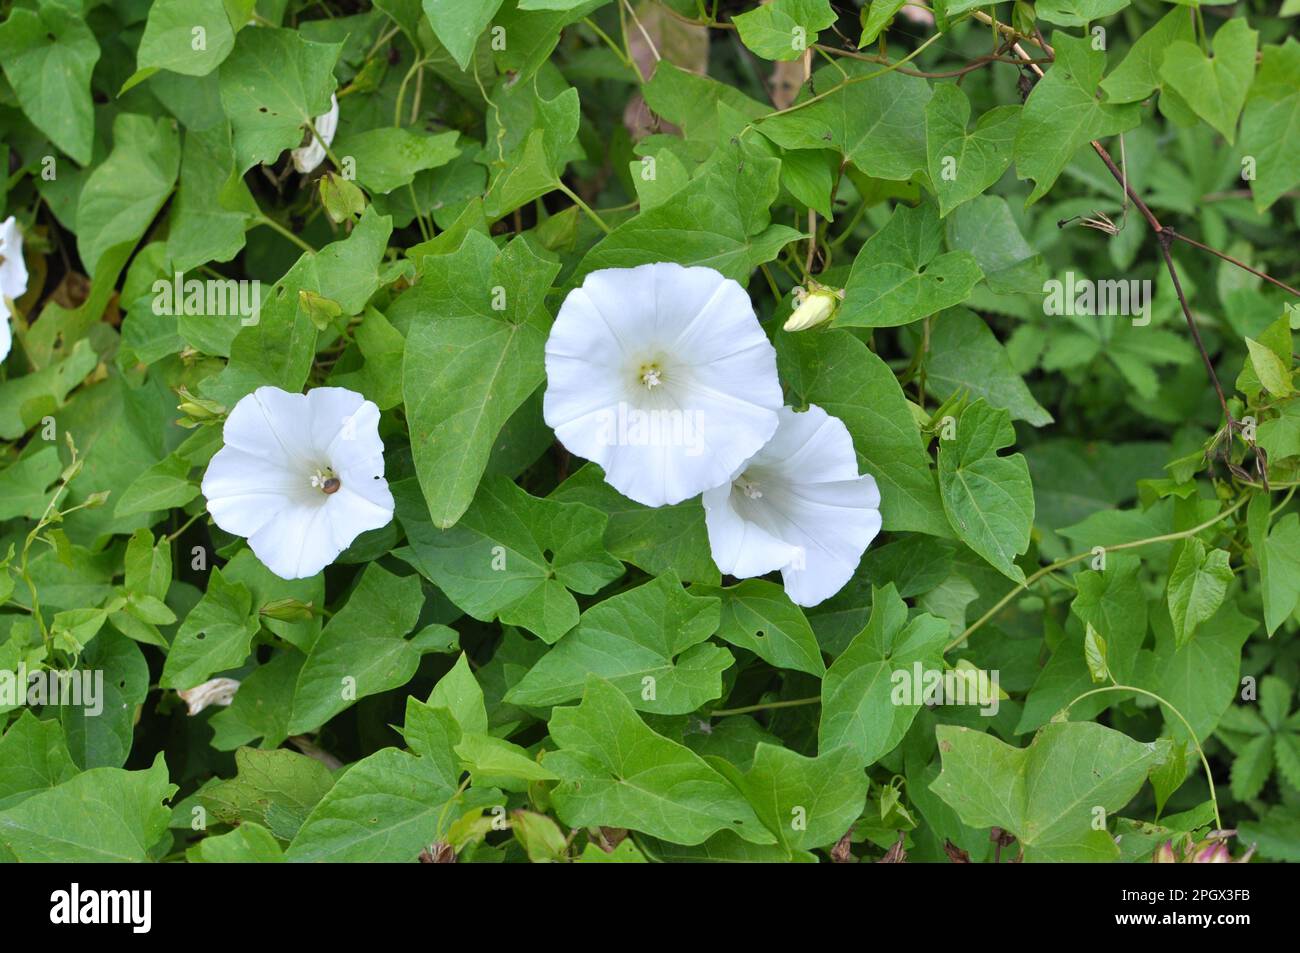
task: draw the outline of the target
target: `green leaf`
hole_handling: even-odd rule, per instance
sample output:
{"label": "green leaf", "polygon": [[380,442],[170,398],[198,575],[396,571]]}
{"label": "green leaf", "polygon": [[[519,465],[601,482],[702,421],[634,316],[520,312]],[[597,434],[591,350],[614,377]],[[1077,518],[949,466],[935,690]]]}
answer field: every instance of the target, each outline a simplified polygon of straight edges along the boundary
{"label": "green leaf", "polygon": [[1274,761],[1274,737],[1266,734],[1257,736],[1248,741],[1237,753],[1231,767],[1231,789],[1233,797],[1239,801],[1248,801],[1257,796],[1273,771]]}
{"label": "green leaf", "polygon": [[123,113],[113,123],[113,150],[105,161],[94,169],[83,187],[77,210],[77,248],[88,273],[94,274],[101,257],[113,246],[136,242],[144,233],[170,194],[175,183],[180,163],[180,141],[173,121]]}
{"label": "green leaf", "polygon": [[977,829],[998,826],[1015,834],[1023,850],[1026,862],[1112,861],[1120,855],[1113,839],[1106,829],[1094,829],[1094,821],[1122,808],[1140,788],[1148,773],[1166,759],[1156,744],[1142,744],[1099,724],[1062,722],[1043,726],[1027,748],[1014,748],[989,735],[961,727],[941,725],[936,730],[943,769],[930,788],[960,815],[963,822]]}
{"label": "green leaf", "polygon": [[607,514],[609,520],[604,539],[605,548],[614,556],[655,575],[671,571],[684,581],[717,584],[720,576],[710,554],[703,509],[694,498],[679,504],[651,508],[626,498],[607,483],[599,466],[587,463],[551,493],[551,498],[563,502],[583,503]]}
{"label": "green leaf", "polygon": [[1293,160],[1300,148],[1300,40],[1289,36],[1281,46],[1264,45],[1258,72],[1250,88],[1241,122],[1241,151],[1255,159],[1255,177],[1251,184],[1256,209],[1263,212],[1285,193],[1300,183],[1300,165]]}
{"label": "green leaf", "polygon": [[1045,195],[1074,155],[1090,141],[1124,132],[1138,125],[1140,118],[1138,106],[1103,104],[1094,98],[1105,65],[1106,53],[1092,49],[1091,38],[1076,38],[1057,30],[1052,37],[1056,60],[1030,94],[1023,108],[1015,145],[1016,175],[1022,179],[1033,179],[1035,184],[1026,204],[1031,204]]}
{"label": "green leaf", "polygon": [[860,471],[876,478],[882,496],[881,513],[885,530],[914,531],[949,537],[953,534],[944,515],[935,480],[916,421],[892,371],[875,353],[845,329],[778,335],[778,367],[785,386],[803,404],[816,404],[845,423],[853,439]]}
{"label": "green leaf", "polygon": [[486,779],[501,777],[531,781],[559,780],[554,774],[529,757],[524,749],[505,740],[479,733],[464,733],[454,750],[469,772],[481,783]]}
{"label": "green leaf", "polygon": [[828,0],[770,0],[772,1],[733,18],[741,40],[753,52],[768,60],[788,61],[798,59],[817,42],[818,32],[831,26],[838,19]]}
{"label": "green leaf", "polygon": [[1292,512],[1281,518],[1270,530],[1267,524],[1270,499],[1266,493],[1253,498],[1248,509],[1248,526],[1251,543],[1260,573],[1260,587],[1265,625],[1270,637],[1295,610],[1300,600],[1300,515]]}
{"label": "green leaf", "polygon": [[294,837],[314,807],[334,785],[334,778],[329,769],[318,760],[286,749],[260,751],[241,747],[235,754],[236,777],[205,785],[195,796],[198,802],[209,814],[211,819],[232,826],[247,824],[263,825],[279,839],[289,841]]}
{"label": "green leaf", "polygon": [[859,766],[871,765],[897,747],[923,704],[924,698],[906,689],[912,685],[914,670],[943,669],[942,652],[951,632],[946,622],[931,615],[919,615],[909,622],[907,608],[892,584],[872,592],[872,613],[866,626],[827,670],[822,683],[822,707],[817,746],[824,753],[846,745],[852,750]]}
{"label": "green leaf", "polygon": [[998,450],[1014,443],[1015,433],[1007,413],[978,400],[966,408],[956,422],[956,433],[953,439],[940,441],[938,459],[940,489],[945,510],[952,526],[963,541],[1002,573],[1018,583],[1024,580],[1024,573],[1013,561],[1028,548],[1034,513],[1033,491],[1026,460],[1020,453],[1000,457]]}
{"label": "green leaf", "polygon": [[1101,683],[1109,680],[1109,671],[1106,658],[1107,649],[1105,639],[1095,630],[1091,624],[1087,624],[1084,642],[1084,658],[1091,678],[1094,683]]}
{"label": "green leaf", "polygon": [[893,71],[884,73],[876,63],[842,60],[816,71],[812,85],[817,91],[818,100],[801,99],[792,108],[758,124],[757,128],[768,138],[785,149],[837,149],[863,173],[880,179],[903,181],[927,167],[924,124],[919,121],[931,97],[931,86],[923,79]]}
{"label": "green leaf", "polygon": [[183,506],[199,494],[199,486],[188,478],[192,465],[178,454],[173,453],[141,474],[123,493],[118,499],[115,512],[118,517],[147,512],[154,512]]}
{"label": "green leaf", "polygon": [[137,53],[137,69],[163,69],[190,76],[204,76],[216,68],[234,48],[235,33],[245,23],[231,20],[242,10],[228,9],[225,0],[157,0],[150,9]]}
{"label": "green leaf", "polygon": [[77,342],[66,358],[32,373],[0,382],[0,439],[15,440],[46,415],[51,415],[62,407],[68,395],[97,365],[98,357],[88,341],[83,339]]}
{"label": "green leaf", "polygon": [[258,618],[252,612],[252,596],[247,587],[239,583],[229,583],[215,566],[209,574],[207,589],[202,598],[186,617],[175,637],[163,668],[160,683],[163,688],[186,689],[196,686],[215,674],[241,666],[249,654],[251,640],[259,628]]}
{"label": "green leaf", "polygon": [[407,335],[402,379],[416,468],[431,517],[438,528],[453,526],[462,516],[473,499],[496,438],[511,415],[544,380],[545,333],[550,319],[543,307],[543,297],[559,266],[535,255],[523,241],[515,240],[500,254],[491,239],[471,232],[455,254],[424,258],[422,282],[400,299],[389,320]]}
{"label": "green leaf", "polygon": [[427,135],[398,127],[381,127],[343,137],[334,145],[334,151],[344,163],[349,156],[355,161],[356,179],[369,191],[384,194],[412,183],[417,172],[443,166],[452,161],[461,151],[456,144],[459,134],[454,130],[433,135]]}
{"label": "green leaf", "polygon": [[0,812],[36,794],[54,788],[73,777],[79,771],[69,752],[62,728],[58,721],[37,719],[29,710],[24,710],[0,738]]}
{"label": "green leaf", "polygon": [[13,8],[0,28],[0,64],[25,114],[56,145],[83,166],[90,163],[95,122],[92,114],[91,75],[101,53],[95,37],[77,12],[62,3],[46,2],[38,10]]}
{"label": "green leaf", "polygon": [[335,83],[332,70],[343,45],[311,42],[293,30],[261,26],[241,32],[231,55],[221,64],[219,77],[221,104],[233,127],[236,170],[240,174],[259,162],[272,162],[285,150],[298,147],[309,123],[328,111]]}
{"label": "green leaf", "polygon": [[665,575],[599,603],[583,613],[577,627],[562,638],[507,694],[505,700],[522,706],[541,707],[581,698],[588,676],[598,676],[625,693],[634,708],[662,714],[688,714],[722,694],[721,673],[734,662],[730,652],[706,641],[719,627],[719,600],[714,597],[703,598],[686,593],[675,576]]}
{"label": "green leaf", "polygon": [[502,4],[502,0],[423,0],[422,7],[434,33],[454,58],[461,70],[468,70],[477,40],[487,28]]}
{"label": "green leaf", "polygon": [[298,734],[314,730],[361,698],[398,687],[410,680],[418,666],[421,652],[415,641],[404,638],[417,624],[424,601],[419,576],[397,577],[373,562],[366,568],[346,604],[330,619],[313,645],[298,677],[288,731]]}
{"label": "green leaf", "polygon": [[211,261],[223,262],[231,260],[244,246],[246,228],[260,214],[244,180],[235,172],[235,157],[229,124],[224,122],[214,128],[201,131],[190,129],[186,133],[182,150],[179,189],[172,207],[167,245],[167,254],[175,271],[184,272]]}
{"label": "green leaf", "polygon": [[1243,17],[1226,21],[1215,34],[1213,40],[1213,57],[1208,57],[1195,43],[1180,39],[1168,45],[1159,73],[1168,86],[1184,98],[1195,113],[1224,135],[1229,143],[1234,142],[1237,121],[1244,105],[1255,71],[1257,33]]}
{"label": "green leaf", "polygon": [[[580,111],[577,90],[569,87],[549,101],[520,86],[513,86],[514,96],[527,96],[531,115],[526,134],[514,141],[510,149],[505,146],[511,135],[509,127],[496,131],[488,129],[488,141],[497,143],[496,155],[491,160],[489,188],[484,200],[484,209],[489,218],[500,218],[561,186],[560,177],[569,158],[574,157],[574,141],[580,125]],[[491,115],[498,118],[501,108],[499,103]],[[507,93],[498,88],[497,100]]]}
{"label": "green leaf", "polygon": [[1170,572],[1168,583],[1168,598],[1170,614],[1174,624],[1176,645],[1179,649],[1189,641],[1200,624],[1214,615],[1222,604],[1233,576],[1229,563],[1229,553],[1220,549],[1209,550],[1197,537],[1190,537],[1183,545],[1180,553]]}
{"label": "green leaf", "polygon": [[815,757],[807,757],[782,747],[761,743],[756,746],[752,767],[743,775],[733,769],[727,773],[746,797],[760,819],[784,846],[796,851],[831,846],[843,836],[863,812],[869,785],[855,752],[844,747]]}
{"label": "green leaf", "polygon": [[940,253],[943,237],[938,211],[932,203],[926,202],[918,208],[897,205],[888,223],[868,240],[856,257],[845,290],[845,297],[833,320],[836,326],[887,327],[907,324],[962,302],[982,276],[978,263],[970,253],[963,251]]}
{"label": "green leaf", "polygon": [[56,863],[145,862],[154,859],[152,849],[166,834],[172,810],[165,805],[178,788],[168,780],[167,767],[160,752],[149,769],[129,772],[118,768],[94,768],[0,812],[0,842],[21,862]]}
{"label": "green leaf", "polygon": [[455,819],[454,812],[443,811],[456,790],[446,783],[429,760],[394,748],[383,748],[349,767],[311,812],[286,851],[286,860],[293,862],[416,862],[420,851],[436,841],[440,833],[440,818],[446,813],[446,824]]}
{"label": "green leaf", "polygon": [[801,233],[787,226],[771,224],[770,208],[779,191],[780,160],[742,153],[738,147],[720,146],[702,170],[686,186],[667,199],[618,226],[587,253],[572,280],[576,281],[590,272],[602,268],[624,268],[659,261],[708,266],[745,285],[756,266],[770,260]]}
{"label": "green leaf", "polygon": [[187,851],[187,860],[191,862],[214,863],[284,863],[283,850],[273,834],[264,827],[254,822],[246,822],[229,832],[221,835],[206,837]]}
{"label": "green leaf", "polygon": [[524,626],[552,644],[578,622],[579,610],[570,590],[590,595],[623,573],[622,564],[605,552],[602,543],[607,518],[586,505],[534,498],[505,478],[485,479],[471,507],[452,530],[440,531],[431,524],[413,482],[404,480],[393,485],[399,519],[407,534],[409,547],[399,554],[442,589],[458,607],[481,621],[501,620],[504,624]]}
{"label": "green leaf", "polygon": [[1037,17],[1060,26],[1085,26],[1117,12],[1129,6],[1131,0],[1037,0],[1034,6]]}
{"label": "green leaf", "polygon": [[1013,420],[1023,420],[1035,427],[1053,423],[1053,417],[1035,398],[1013,367],[1010,356],[980,316],[964,308],[953,308],[938,315],[932,323],[930,333],[930,355],[926,364],[927,384],[940,400],[961,392],[984,400],[992,407],[1006,410]]}
{"label": "green leaf", "polygon": [[1108,102],[1119,104],[1141,101],[1162,85],[1160,70],[1167,49],[1177,41],[1193,42],[1195,37],[1193,20],[1184,9],[1176,7],[1167,13],[1153,26],[1136,39],[1123,60],[1100,84]]}
{"label": "green leaf", "polygon": [[955,207],[979,195],[999,180],[1010,164],[1021,107],[1011,105],[994,107],[980,116],[973,130],[968,131],[970,104],[964,92],[954,84],[938,84],[924,111],[929,178],[938,196],[941,216],[945,216]]}
{"label": "green leaf", "polygon": [[59,477],[62,467],[57,447],[49,445],[27,455],[0,472],[0,521],[22,517],[30,519],[39,519],[46,509],[53,494],[51,486]]}
{"label": "green leaf", "polygon": [[555,709],[549,723],[551,738],[560,749],[544,755],[543,765],[562,779],[549,795],[561,821],[574,827],[601,826],[628,828],[685,845],[700,844],[719,831],[731,831],[753,844],[771,843],[772,839],[740,792],[696,754],[645,726],[622,691],[602,679],[591,677],[580,705]]}
{"label": "green leaf", "polygon": [[736,646],[749,650],[775,667],[805,672],[820,678],[825,670],[820,647],[803,610],[793,603],[780,585],[757,579],[749,579],[729,588],[693,587],[692,592],[721,597],[721,616],[717,636]]}

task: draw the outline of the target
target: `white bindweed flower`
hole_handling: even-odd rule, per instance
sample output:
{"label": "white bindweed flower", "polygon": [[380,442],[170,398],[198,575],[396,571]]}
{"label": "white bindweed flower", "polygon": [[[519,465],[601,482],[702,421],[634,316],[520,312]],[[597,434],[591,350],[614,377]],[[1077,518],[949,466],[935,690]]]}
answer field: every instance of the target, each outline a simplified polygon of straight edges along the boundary
{"label": "white bindweed flower", "polygon": [[209,680],[190,689],[178,691],[178,695],[187,705],[187,716],[197,715],[210,705],[230,706],[241,683],[235,679],[222,677]]}
{"label": "white bindweed flower", "polygon": [[786,594],[800,606],[814,606],[835,594],[850,580],[865,550],[881,528],[880,495],[873,476],[859,474],[852,440],[843,422],[813,404],[803,414],[784,407],[780,412],[780,425],[770,442],[734,472],[729,482],[703,493],[706,523],[713,559],[721,571],[743,579],[781,569]]}
{"label": "white bindweed flower", "polygon": [[627,269],[595,270],[564,301],[545,346],[547,382],[543,416],[569,451],[601,465],[611,486],[633,500],[651,507],[677,503],[722,483],[774,434],[783,397],[777,375],[775,352],[759,324],[747,294],[740,285],[710,268],[658,263]]}
{"label": "white bindweed flower", "polygon": [[0,296],[13,300],[19,298],[27,291],[29,278],[23,255],[23,239],[15,218],[11,216],[0,224]]}
{"label": "white bindweed flower", "polygon": [[394,501],[384,476],[383,444],[378,433],[379,409],[354,391],[333,387],[316,388],[304,396],[265,386],[239,400],[224,424],[224,446],[213,458],[201,484],[208,510],[221,530],[247,538],[252,551],[272,572],[284,579],[312,577],[329,564],[363,532],[387,525],[393,517]]}
{"label": "white bindweed flower", "polygon": [[337,130],[339,118],[339,108],[336,95],[331,94],[331,104],[328,112],[315,118],[313,123],[317,135],[312,135],[309,129],[310,142],[291,151],[292,162],[297,171],[306,174],[317,168],[326,157],[326,147],[332,144]]}

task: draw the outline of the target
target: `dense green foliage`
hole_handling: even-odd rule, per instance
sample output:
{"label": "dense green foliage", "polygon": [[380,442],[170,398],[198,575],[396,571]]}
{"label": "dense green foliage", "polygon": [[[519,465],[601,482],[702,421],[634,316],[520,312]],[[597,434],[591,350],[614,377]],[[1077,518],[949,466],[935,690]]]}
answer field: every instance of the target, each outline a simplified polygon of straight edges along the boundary
{"label": "dense green foliage", "polygon": [[[28,286],[10,305],[14,347],[0,366],[0,671],[103,673],[101,709],[0,694],[0,858],[8,860],[373,861],[673,860],[1146,861],[1166,841],[1181,855],[1222,827],[1235,857],[1300,860],[1300,398],[1293,333],[1300,329],[1300,59],[1295,0],[1202,8],[1185,0],[940,0],[909,7],[890,0],[6,0],[0,4],[0,206],[22,231]],[[544,347],[560,303],[591,271],[665,261],[709,266],[745,286],[776,353],[787,405],[820,405],[847,425],[861,468],[879,483],[883,529],[842,592],[808,609],[791,602],[776,575],[737,581],[715,568],[699,497],[653,509],[620,496],[596,466],[566,452],[543,419]],[[201,483],[236,402],[266,384],[291,392],[344,386],[376,404],[395,518],[355,539],[323,573],[287,582],[209,519]],[[181,281],[260,280],[260,314],[190,296]],[[843,290],[828,321],[790,333],[795,288]],[[240,682],[236,692],[192,715],[179,695],[220,676]],[[925,705],[923,671],[980,696]]]}

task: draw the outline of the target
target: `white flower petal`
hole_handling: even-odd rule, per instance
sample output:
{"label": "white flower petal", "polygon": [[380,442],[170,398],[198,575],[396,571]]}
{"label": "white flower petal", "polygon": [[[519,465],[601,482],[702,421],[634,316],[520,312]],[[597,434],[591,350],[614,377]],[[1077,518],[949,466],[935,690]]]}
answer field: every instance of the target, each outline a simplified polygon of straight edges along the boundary
{"label": "white flower petal", "polygon": [[247,540],[255,555],[276,575],[287,580],[312,577],[336,559],[345,547],[336,545],[333,530],[324,504],[313,506],[287,506]]}
{"label": "white flower petal", "polygon": [[0,297],[19,298],[27,291],[29,276],[23,256],[23,239],[14,216],[9,216],[0,226]]}
{"label": "white flower petal", "polygon": [[4,299],[0,296],[0,363],[5,360],[10,352],[12,345],[12,333],[10,325],[10,312]]}
{"label": "white flower petal", "polygon": [[858,476],[855,451],[846,427],[819,407],[811,406],[805,414],[782,408],[779,428],[771,441],[738,471],[728,483],[705,494],[706,523],[714,560],[723,572],[743,578],[781,569],[786,592],[797,605],[814,606],[839,591],[853,575],[867,546],[881,529],[880,496],[875,480],[869,475]]}
{"label": "white flower petal", "polygon": [[732,486],[729,482],[704,493],[702,498],[711,550],[715,562],[721,572],[741,579],[765,574],[782,568],[798,557],[799,550],[797,546],[778,539],[754,522],[743,519],[731,501]]}
{"label": "white flower petal", "polygon": [[[547,385],[543,416],[569,451],[602,465],[608,482],[627,497],[651,507],[677,503],[722,483],[774,433],[782,395],[776,372],[775,352],[757,320],[745,290],[713,269],[661,263],[593,272],[564,301],[546,344]],[[637,431],[636,414],[646,425]]]}

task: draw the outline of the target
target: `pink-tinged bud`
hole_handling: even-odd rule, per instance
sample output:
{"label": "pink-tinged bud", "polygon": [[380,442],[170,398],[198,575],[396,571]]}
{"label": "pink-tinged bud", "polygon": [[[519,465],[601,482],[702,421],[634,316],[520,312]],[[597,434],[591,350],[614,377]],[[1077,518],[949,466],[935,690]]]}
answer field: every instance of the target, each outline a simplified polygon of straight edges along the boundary
{"label": "pink-tinged bud", "polygon": [[1167,841],[1157,849],[1152,858],[1153,863],[1176,863],[1177,859],[1171,841]]}
{"label": "pink-tinged bud", "polygon": [[1192,858],[1191,863],[1232,863],[1227,845],[1222,841],[1214,841],[1195,849]]}

